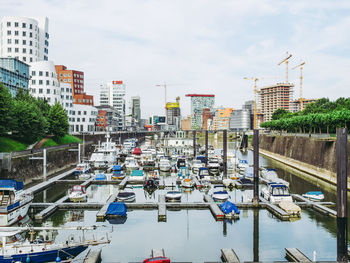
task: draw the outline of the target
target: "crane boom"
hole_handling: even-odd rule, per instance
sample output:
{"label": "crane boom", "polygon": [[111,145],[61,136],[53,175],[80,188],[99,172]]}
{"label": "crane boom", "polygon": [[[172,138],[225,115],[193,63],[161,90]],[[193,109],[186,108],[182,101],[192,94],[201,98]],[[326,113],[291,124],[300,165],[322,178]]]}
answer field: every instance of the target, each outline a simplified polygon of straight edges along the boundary
{"label": "crane boom", "polygon": [[278,66],[282,64],[283,63],[287,64],[286,65],[286,83],[288,83],[288,62],[289,64],[288,60],[292,57],[292,54],[289,54],[287,51],[286,54],[287,55],[285,59],[284,59],[276,65],[278,65]]}
{"label": "crane boom", "polygon": [[303,101],[302,92],[302,88],[303,74],[302,76],[303,65],[307,64],[306,63],[304,60],[303,62],[296,66],[291,69],[295,69],[299,67],[300,69],[300,89],[299,106],[299,111],[302,111],[303,109]]}

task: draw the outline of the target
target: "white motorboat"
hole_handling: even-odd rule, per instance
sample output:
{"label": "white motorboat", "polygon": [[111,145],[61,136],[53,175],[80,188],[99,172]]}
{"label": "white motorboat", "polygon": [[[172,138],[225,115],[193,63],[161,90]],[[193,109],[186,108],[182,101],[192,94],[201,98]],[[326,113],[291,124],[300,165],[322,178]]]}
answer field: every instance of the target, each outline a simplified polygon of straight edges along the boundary
{"label": "white motorboat", "polygon": [[320,191],[312,191],[308,192],[302,195],[304,197],[309,199],[313,201],[320,201],[324,200],[324,194]]}
{"label": "white motorboat", "polygon": [[190,178],[186,178],[181,181],[181,186],[185,188],[191,188],[195,186],[195,182],[191,179]]}
{"label": "white motorboat", "polygon": [[166,201],[181,201],[182,193],[179,191],[168,191],[165,195]]}
{"label": "white motorboat", "polygon": [[205,166],[205,165],[202,161],[197,159],[198,160],[194,160],[192,166],[192,171],[194,174],[198,174],[200,168],[206,167]]}
{"label": "white motorboat", "polygon": [[138,181],[143,182],[145,178],[145,176],[143,170],[133,170],[130,175],[129,177],[130,181]]}
{"label": "white motorboat", "polygon": [[186,158],[181,158],[179,157],[176,162],[176,166],[175,164],[177,170],[181,170],[179,169],[186,167],[188,168],[189,166],[187,161]]}
{"label": "white motorboat", "polygon": [[83,202],[87,201],[87,195],[86,191],[85,186],[81,185],[74,185],[71,189],[69,194],[68,196],[70,201],[73,202]]}
{"label": "white motorboat", "polygon": [[289,187],[289,182],[286,181],[278,177],[278,175],[275,169],[266,168],[268,169],[263,168],[261,172],[261,177],[268,181],[268,182],[272,182],[284,184],[288,187]]}
{"label": "white motorboat", "polygon": [[[214,190],[213,194],[211,195],[215,202],[224,202],[228,200],[230,196],[229,195],[227,191],[223,185],[216,185],[218,186],[214,186]],[[219,191],[214,191],[216,190],[218,190]]]}
{"label": "white motorboat", "polygon": [[208,162],[208,168],[210,173],[213,174],[218,175],[220,172],[220,166],[218,158],[210,158]]}
{"label": "white motorboat", "polygon": [[171,169],[171,165],[169,160],[164,158],[162,158],[161,160],[160,158],[159,166],[159,170],[163,172],[169,172]]}
{"label": "white motorboat", "polygon": [[112,142],[109,134],[107,132],[106,137],[106,142],[99,143],[98,147],[95,150],[92,154],[89,161],[94,168],[99,169],[108,168],[108,166],[114,165],[117,161],[118,153],[119,155],[119,150],[116,145],[116,143]]}
{"label": "white motorboat", "polygon": [[124,190],[120,191],[117,196],[117,200],[121,202],[134,202],[136,198],[136,194],[134,192],[132,187],[127,186],[127,187],[124,188]]}
{"label": "white motorboat", "polygon": [[91,172],[91,167],[89,163],[87,162],[83,162],[78,164],[77,164],[76,168],[74,172],[75,175],[77,175],[89,173]]}
{"label": "white motorboat", "polygon": [[140,167],[138,163],[135,159],[132,159],[125,162],[125,168],[129,171],[138,170]]}
{"label": "white motorboat", "polygon": [[5,180],[0,180],[0,226],[8,226],[13,224],[20,220],[27,215],[30,204],[34,198],[32,193],[23,190],[23,182],[18,182],[14,180],[8,179],[9,180],[3,179]]}
{"label": "white motorboat", "polygon": [[240,159],[238,163],[237,167],[240,171],[244,172],[247,167],[249,167],[248,162],[247,160],[241,159]]}
{"label": "white motorboat", "polygon": [[235,157],[231,157],[233,158],[228,158],[227,167],[228,172],[234,172],[236,170],[238,162],[238,159]]}
{"label": "white motorboat", "polygon": [[268,183],[267,187],[263,189],[262,189],[261,193],[262,197],[263,197],[272,203],[277,204],[283,201],[293,202],[292,196],[290,194],[289,189],[285,184],[277,183]]}
{"label": "white motorboat", "polygon": [[91,174],[89,173],[81,173],[83,174],[79,174],[79,179],[82,180],[87,180],[91,178]]}

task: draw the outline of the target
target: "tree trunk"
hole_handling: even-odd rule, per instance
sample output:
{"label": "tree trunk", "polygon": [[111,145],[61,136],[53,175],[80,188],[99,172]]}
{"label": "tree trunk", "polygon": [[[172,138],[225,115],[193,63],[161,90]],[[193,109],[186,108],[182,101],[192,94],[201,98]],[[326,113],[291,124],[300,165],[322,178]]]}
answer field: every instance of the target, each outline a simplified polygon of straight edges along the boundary
{"label": "tree trunk", "polygon": [[327,124],[327,133],[329,136],[329,126]]}

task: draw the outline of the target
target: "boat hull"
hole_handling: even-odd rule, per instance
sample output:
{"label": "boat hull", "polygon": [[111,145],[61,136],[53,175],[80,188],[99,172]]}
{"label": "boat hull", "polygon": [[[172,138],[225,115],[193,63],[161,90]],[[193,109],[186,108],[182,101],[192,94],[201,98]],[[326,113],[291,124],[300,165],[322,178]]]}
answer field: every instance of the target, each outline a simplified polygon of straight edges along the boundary
{"label": "boat hull", "polygon": [[86,245],[80,245],[82,246],[70,247],[62,248],[58,250],[56,249],[48,251],[44,251],[31,253],[16,254],[9,256],[5,255],[7,256],[0,255],[0,262],[4,263],[21,262],[25,263],[29,261],[27,261],[27,257],[31,258],[30,259],[29,263],[32,263],[55,262],[58,255],[62,260],[64,260],[68,259],[69,255],[76,256],[88,248],[88,246]]}
{"label": "boat hull", "polygon": [[0,227],[7,226],[11,225],[15,223],[23,218],[27,215],[31,201],[13,210],[6,213],[0,213]]}

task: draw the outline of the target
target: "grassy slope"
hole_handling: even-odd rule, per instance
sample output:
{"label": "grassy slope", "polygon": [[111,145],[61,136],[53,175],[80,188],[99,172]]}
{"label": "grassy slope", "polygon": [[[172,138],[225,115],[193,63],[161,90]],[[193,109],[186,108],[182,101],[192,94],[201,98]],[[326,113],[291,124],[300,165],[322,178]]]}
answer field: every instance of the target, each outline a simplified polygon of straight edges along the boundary
{"label": "grassy slope", "polygon": [[0,152],[5,152],[18,151],[25,150],[28,146],[28,144],[17,141],[6,137],[0,137]]}
{"label": "grassy slope", "polygon": [[73,143],[78,143],[83,142],[80,139],[74,136],[70,135],[65,135],[64,137],[60,138],[57,140],[51,139],[51,138],[46,141],[42,146],[42,148],[54,146]]}

